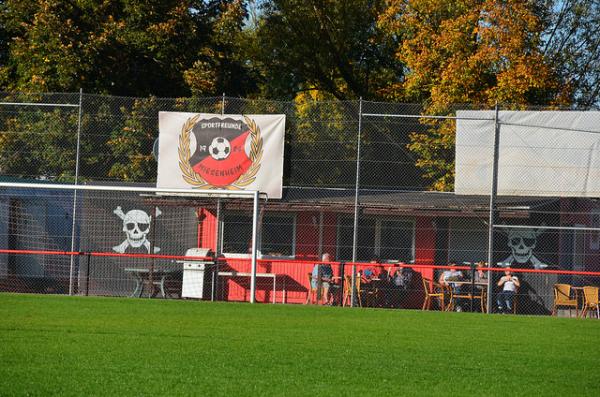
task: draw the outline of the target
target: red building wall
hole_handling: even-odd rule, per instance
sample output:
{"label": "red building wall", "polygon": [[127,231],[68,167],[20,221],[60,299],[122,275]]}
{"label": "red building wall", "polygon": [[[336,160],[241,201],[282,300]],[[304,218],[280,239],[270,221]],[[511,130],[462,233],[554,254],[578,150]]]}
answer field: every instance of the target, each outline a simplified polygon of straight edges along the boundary
{"label": "red building wall", "polygon": [[[315,263],[319,260],[319,233],[320,212],[298,212],[296,220],[296,259],[262,260],[257,264],[257,273],[277,273],[276,302],[305,303],[309,287],[309,276]],[[415,265],[433,265],[435,254],[435,232],[431,217],[416,218],[415,231]],[[219,282],[217,298],[232,301],[249,301],[250,281],[249,277],[222,277]],[[209,210],[200,210],[198,233],[198,246],[216,249],[216,217]],[[335,213],[324,213],[322,231],[323,252],[329,252],[335,261],[337,239],[337,217]],[[219,271],[251,272],[249,258],[223,258]],[[273,298],[273,280],[269,278],[257,278],[257,288],[256,301],[261,302],[271,302]],[[419,307],[422,302],[422,295],[413,293],[409,307]],[[433,277],[433,269],[414,269],[428,279]],[[412,288],[420,289],[420,277],[415,277]],[[339,275],[339,268],[336,264],[334,274]],[[344,273],[349,274],[349,268]]]}
{"label": "red building wall", "polygon": [[216,227],[217,223],[215,214],[209,210],[203,209],[197,209],[198,222],[198,247],[209,248],[214,252],[216,249]]}
{"label": "red building wall", "polygon": [[[416,217],[415,234],[415,264],[422,265],[435,265],[436,234],[433,223],[433,219],[429,217]],[[433,278],[433,269],[421,269],[422,276],[428,278]]]}

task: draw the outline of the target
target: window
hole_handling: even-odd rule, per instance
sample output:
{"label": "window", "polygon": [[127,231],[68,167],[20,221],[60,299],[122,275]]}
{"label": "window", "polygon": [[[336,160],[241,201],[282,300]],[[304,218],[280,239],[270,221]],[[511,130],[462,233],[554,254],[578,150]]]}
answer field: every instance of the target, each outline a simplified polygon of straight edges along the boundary
{"label": "window", "polygon": [[250,252],[252,239],[252,216],[238,213],[224,214],[222,225],[222,239],[221,246],[223,252],[232,253],[241,253],[245,254]]}
{"label": "window", "polygon": [[380,223],[380,251],[376,256],[385,259],[398,259],[402,261],[410,261],[414,259],[414,223],[403,220],[382,220]]}
{"label": "window", "polygon": [[[375,219],[361,219],[358,226],[357,255],[357,261],[368,261],[374,257],[376,223]],[[340,219],[338,226],[338,250],[337,257],[341,260],[352,260],[354,224],[354,219],[345,217]]]}
{"label": "window", "polygon": [[474,263],[478,261],[487,261],[488,230],[486,225],[478,218],[461,218],[457,219],[451,219],[449,223],[448,248],[448,262],[453,262],[458,263],[469,262]]}
{"label": "window", "polygon": [[[600,250],[600,232],[595,230],[589,232],[589,246],[590,250],[596,251]],[[593,228],[600,228],[600,209],[595,208],[591,210],[590,219],[590,226]]]}
{"label": "window", "polygon": [[[414,222],[405,220],[363,218],[359,220],[357,250],[357,261],[368,261],[374,257],[378,257],[384,260],[391,259],[405,261],[410,261],[414,259]],[[353,236],[353,218],[347,217],[339,218],[338,227],[338,251],[337,255],[340,260],[352,260]]]}
{"label": "window", "polygon": [[[296,220],[294,215],[290,214],[264,214],[262,222],[262,232],[260,236],[259,252],[263,256],[295,256],[295,236]],[[247,254],[251,252],[252,235],[252,216],[240,213],[229,213],[224,215],[223,220],[222,249],[224,253],[243,254]]]}

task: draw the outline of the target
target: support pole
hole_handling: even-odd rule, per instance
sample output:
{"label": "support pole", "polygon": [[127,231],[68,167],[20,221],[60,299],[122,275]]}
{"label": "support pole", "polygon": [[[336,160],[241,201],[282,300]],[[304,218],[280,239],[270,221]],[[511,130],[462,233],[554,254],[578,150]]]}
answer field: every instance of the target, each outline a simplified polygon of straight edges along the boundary
{"label": "support pole", "polygon": [[86,269],[87,267],[86,274],[86,291],[85,295],[88,296],[89,294],[89,289],[90,271],[91,253],[87,252],[86,255],[87,259],[86,260]]}
{"label": "support pole", "polygon": [[224,115],[225,113],[225,93],[222,94],[221,109],[221,115]]}
{"label": "support pole", "polygon": [[[82,115],[82,100],[83,92],[81,87],[79,93],[78,116],[77,136],[76,149],[76,154],[75,177],[74,184],[77,185],[78,183],[80,160],[81,127]],[[71,239],[71,252],[75,252],[76,228],[77,195],[77,190],[73,190],[72,222]],[[70,258],[69,283],[69,295],[73,295],[74,291],[74,275],[75,259],[72,254]]]}
{"label": "support pole", "polygon": [[353,240],[352,263],[353,261],[352,270],[352,278],[351,276],[352,284],[352,292],[351,307],[354,307],[357,298],[356,283],[356,269],[358,233],[359,203],[360,170],[361,148],[362,118],[362,96],[359,100],[358,128],[357,149],[356,171],[355,192],[354,209]]}
{"label": "support pole", "polygon": [[211,300],[213,300],[219,290],[219,277],[218,279],[219,266],[218,259],[221,255],[222,248],[221,245],[221,233],[222,225],[221,221],[222,203],[220,198],[217,198],[216,217],[216,224],[215,239],[216,237],[215,246],[215,260],[213,272],[216,283],[212,282],[211,296]]}
{"label": "support pole", "polygon": [[[156,239],[157,221],[158,213],[159,215],[159,210],[157,206],[154,206],[153,215],[151,219],[152,237],[152,241],[151,241],[149,254],[154,255],[155,248],[154,250]],[[152,256],[149,271],[149,280],[148,278],[149,286],[149,294],[148,298],[152,298],[155,294],[154,275],[155,267],[155,263],[156,257]]]}
{"label": "support pole", "polygon": [[[499,146],[500,134],[499,111],[499,107],[497,102],[495,107],[494,126],[493,156],[492,171],[492,178],[490,192],[488,230],[488,268],[493,267],[494,251],[494,239],[495,210],[498,180],[498,168]],[[488,280],[487,291],[487,310],[488,314],[492,314],[493,295],[493,280],[492,273],[488,269],[487,276]]]}
{"label": "support pole", "polygon": [[468,262],[468,264],[470,267],[470,276],[471,280],[470,289],[470,312],[473,312],[474,296],[476,295],[474,294],[475,288],[475,277],[476,263],[472,263]]}
{"label": "support pole", "polygon": [[259,191],[254,191],[253,200],[253,211],[252,238],[252,244],[251,267],[251,290],[250,303],[255,303],[256,283],[257,257],[257,250],[258,222],[258,218],[259,210],[258,212],[259,195]]}

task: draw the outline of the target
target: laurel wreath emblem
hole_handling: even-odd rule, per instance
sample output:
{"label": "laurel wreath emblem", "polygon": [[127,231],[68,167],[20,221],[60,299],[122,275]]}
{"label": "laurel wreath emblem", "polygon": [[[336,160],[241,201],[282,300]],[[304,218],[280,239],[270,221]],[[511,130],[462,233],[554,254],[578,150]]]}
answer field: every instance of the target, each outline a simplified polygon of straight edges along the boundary
{"label": "laurel wreath emblem", "polygon": [[244,115],[244,120],[249,129],[251,134],[250,157],[252,164],[248,170],[235,181],[229,185],[223,187],[219,186],[215,186],[209,183],[193,170],[189,161],[191,156],[190,149],[190,135],[194,126],[198,121],[201,115],[197,115],[190,118],[184,123],[179,139],[179,146],[178,150],[179,160],[179,165],[184,180],[191,185],[197,188],[210,189],[240,190],[253,183],[260,168],[263,154],[263,142],[260,130],[253,120]]}

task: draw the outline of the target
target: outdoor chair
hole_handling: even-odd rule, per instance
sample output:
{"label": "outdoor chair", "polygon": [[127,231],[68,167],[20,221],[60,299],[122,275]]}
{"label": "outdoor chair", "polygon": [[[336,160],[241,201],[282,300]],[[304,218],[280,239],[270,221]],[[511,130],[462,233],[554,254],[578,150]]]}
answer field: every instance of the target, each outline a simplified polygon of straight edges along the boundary
{"label": "outdoor chair", "polygon": [[308,274],[308,291],[307,298],[305,304],[311,304],[318,303],[318,295],[319,283],[317,283],[317,288],[313,288],[312,285],[312,274],[310,271]]}
{"label": "outdoor chair", "polygon": [[423,277],[422,280],[425,296],[423,305],[422,310],[431,310],[431,304],[433,298],[438,298],[440,303],[440,307],[442,311],[446,311],[446,295],[449,294],[449,301],[452,301],[452,292],[451,288],[446,288],[442,285],[431,280]]}
{"label": "outdoor chair", "polygon": [[362,281],[360,281],[360,295],[364,300],[365,305],[368,307],[374,307],[380,298],[380,290],[377,282],[373,281],[370,282],[364,286],[363,285]]}
{"label": "outdoor chair", "polygon": [[600,318],[600,313],[599,292],[600,288],[592,286],[584,286],[583,289],[584,296],[584,300],[581,317],[585,317],[589,310],[596,311],[596,315],[599,320]]}
{"label": "outdoor chair", "polygon": [[578,302],[576,298],[575,299],[571,298],[571,285],[567,284],[554,284],[554,301],[552,313],[553,317],[557,315],[557,309],[560,307],[569,307],[569,314],[571,317],[571,311],[573,307],[576,309],[576,315],[579,316],[578,307]]}
{"label": "outdoor chair", "polygon": [[[342,306],[351,305],[352,301],[352,275],[345,275],[344,280],[343,297]],[[362,294],[361,287],[361,279],[359,275],[356,275],[355,280],[355,284],[357,301],[359,306],[362,307],[362,303],[361,294]]]}

